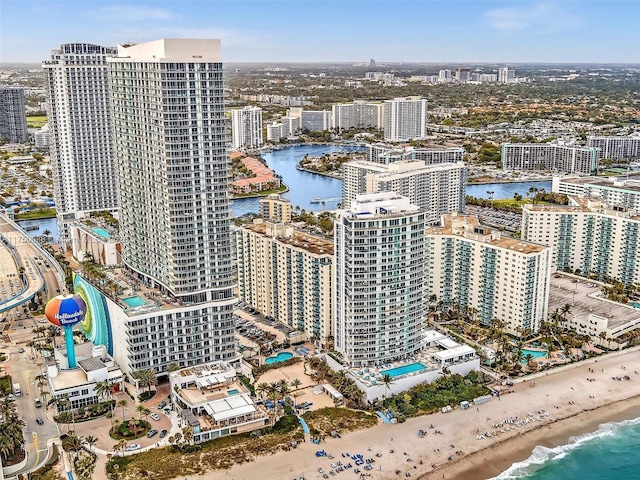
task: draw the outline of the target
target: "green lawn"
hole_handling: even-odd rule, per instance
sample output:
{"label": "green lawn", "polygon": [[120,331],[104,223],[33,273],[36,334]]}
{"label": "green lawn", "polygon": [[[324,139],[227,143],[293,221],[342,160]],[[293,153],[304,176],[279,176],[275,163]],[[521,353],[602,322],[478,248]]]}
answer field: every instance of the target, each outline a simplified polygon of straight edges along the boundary
{"label": "green lawn", "polygon": [[49,208],[47,209],[37,210],[24,213],[16,214],[15,216],[16,220],[38,219],[45,218],[51,218],[56,216],[56,208]]}
{"label": "green lawn", "polygon": [[45,116],[28,116],[27,119],[27,126],[30,128],[40,128],[45,124],[47,123],[47,117]]}

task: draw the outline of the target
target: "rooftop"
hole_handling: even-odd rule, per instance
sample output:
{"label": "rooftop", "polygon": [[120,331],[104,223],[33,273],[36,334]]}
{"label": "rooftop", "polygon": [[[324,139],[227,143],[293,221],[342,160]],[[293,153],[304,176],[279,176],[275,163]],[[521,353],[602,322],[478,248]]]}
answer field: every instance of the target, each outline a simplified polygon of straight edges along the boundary
{"label": "rooftop", "polygon": [[[318,255],[324,254],[329,255],[333,255],[334,249],[334,243],[323,238],[298,231],[294,229],[291,237],[277,237],[277,240],[283,243],[309,252]],[[264,221],[263,223],[251,224],[244,226],[249,230],[267,237],[267,225]]]}

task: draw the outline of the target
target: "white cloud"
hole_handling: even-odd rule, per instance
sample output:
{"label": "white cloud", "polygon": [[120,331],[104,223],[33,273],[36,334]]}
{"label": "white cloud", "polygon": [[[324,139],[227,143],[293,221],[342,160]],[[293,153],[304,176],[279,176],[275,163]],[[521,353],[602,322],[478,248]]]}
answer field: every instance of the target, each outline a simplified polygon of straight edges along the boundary
{"label": "white cloud", "polygon": [[143,20],[166,20],[178,18],[177,16],[168,10],[160,8],[155,8],[143,6],[119,5],[121,6],[111,6],[100,8],[97,15],[107,18],[117,19],[121,21],[134,21],[132,22]]}
{"label": "white cloud", "polygon": [[578,27],[582,24],[581,18],[574,12],[569,11],[559,4],[549,3],[539,3],[512,7],[492,9],[483,15],[488,21],[490,26],[496,30],[507,31],[537,30],[540,33],[546,33],[554,31],[565,30]]}

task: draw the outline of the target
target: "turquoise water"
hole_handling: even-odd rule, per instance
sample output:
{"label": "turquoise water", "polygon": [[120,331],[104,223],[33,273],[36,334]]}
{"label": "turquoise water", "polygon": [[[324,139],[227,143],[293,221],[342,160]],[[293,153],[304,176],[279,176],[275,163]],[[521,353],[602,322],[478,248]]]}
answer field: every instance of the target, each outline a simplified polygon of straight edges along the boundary
{"label": "turquoise water", "polygon": [[427,368],[424,364],[419,362],[405,365],[391,369],[382,371],[380,372],[382,375],[387,374],[393,377],[397,377],[402,375],[419,371],[423,370]]}
{"label": "turquoise water", "polygon": [[123,301],[130,307],[136,307],[141,306],[146,304],[145,300],[138,296],[131,296],[133,297],[124,298]]}
{"label": "turquoise water", "polygon": [[239,391],[236,389],[231,389],[227,391],[228,395],[235,395],[239,394]]}
{"label": "turquoise water", "polygon": [[595,432],[572,438],[567,444],[552,448],[537,446],[528,459],[514,464],[506,471],[494,478],[496,479],[541,480],[619,480],[640,480],[640,458],[637,453],[640,448],[640,417],[632,420],[604,424]]}
{"label": "turquoise water", "polygon": [[640,303],[636,302],[629,302],[629,306],[630,305],[637,309],[640,309]]}
{"label": "turquoise water", "polygon": [[102,228],[96,227],[91,230],[99,236],[105,239],[109,239],[111,235],[109,232]]}
{"label": "turquoise water", "polygon": [[265,364],[269,365],[287,360],[293,357],[293,353],[289,352],[280,352],[274,357],[267,357],[265,360]]}
{"label": "turquoise water", "polygon": [[522,358],[521,362],[526,364],[526,360],[524,359],[527,354],[531,354],[533,357],[533,359],[541,358],[545,358],[547,357],[547,353],[545,351],[535,350],[526,349],[522,349]]}

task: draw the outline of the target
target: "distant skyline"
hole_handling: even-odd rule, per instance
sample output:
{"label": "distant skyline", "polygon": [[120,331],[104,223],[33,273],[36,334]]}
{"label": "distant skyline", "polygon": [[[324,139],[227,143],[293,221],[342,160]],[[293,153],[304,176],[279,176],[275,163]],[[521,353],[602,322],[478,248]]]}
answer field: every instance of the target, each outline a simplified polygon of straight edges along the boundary
{"label": "distant skyline", "polygon": [[260,62],[338,62],[363,63],[375,58],[376,62],[477,63],[640,63],[640,3],[636,0],[567,0],[545,1],[514,0],[506,1],[480,0],[174,0],[108,1],[104,0],[0,0],[0,62],[39,62],[49,58],[51,50],[65,43],[85,42],[114,47],[117,43],[150,41],[162,38],[217,38],[221,39],[223,61],[227,63]]}

